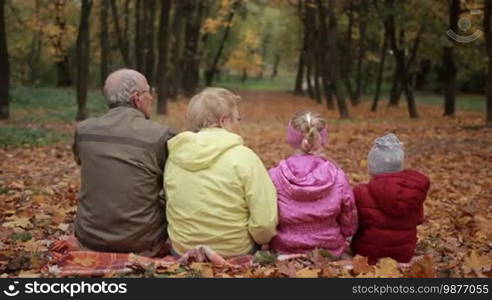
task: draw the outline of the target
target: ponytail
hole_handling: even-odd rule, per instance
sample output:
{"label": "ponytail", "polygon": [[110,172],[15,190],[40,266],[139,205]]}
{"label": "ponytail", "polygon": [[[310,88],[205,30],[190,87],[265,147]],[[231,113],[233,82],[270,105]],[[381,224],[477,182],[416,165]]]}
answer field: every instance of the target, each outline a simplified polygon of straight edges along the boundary
{"label": "ponytail", "polygon": [[304,137],[301,144],[301,148],[305,153],[309,153],[313,150],[318,142],[320,142],[320,134],[317,128],[312,120],[311,112],[307,112],[305,115],[305,119],[307,126],[307,131],[304,135]]}

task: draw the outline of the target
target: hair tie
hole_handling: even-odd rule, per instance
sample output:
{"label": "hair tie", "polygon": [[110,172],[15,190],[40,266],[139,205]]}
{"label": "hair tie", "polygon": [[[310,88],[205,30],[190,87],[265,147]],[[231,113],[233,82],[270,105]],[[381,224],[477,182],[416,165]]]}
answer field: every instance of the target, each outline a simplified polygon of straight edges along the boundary
{"label": "hair tie", "polygon": [[310,126],[311,128],[311,116],[309,111],[306,115],[306,120],[309,128]]}
{"label": "hair tie", "polygon": [[[290,120],[287,127],[287,131],[286,142],[294,148],[300,148],[305,135],[301,132],[297,130],[292,126],[291,122]],[[327,145],[328,137],[328,133],[326,125],[320,132],[321,143],[323,147]]]}

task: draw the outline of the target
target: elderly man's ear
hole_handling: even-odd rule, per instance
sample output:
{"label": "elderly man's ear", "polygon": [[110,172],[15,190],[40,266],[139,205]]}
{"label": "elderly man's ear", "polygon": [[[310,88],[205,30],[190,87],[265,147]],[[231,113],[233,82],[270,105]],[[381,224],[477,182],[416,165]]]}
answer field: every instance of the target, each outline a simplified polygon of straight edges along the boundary
{"label": "elderly man's ear", "polygon": [[135,107],[139,109],[141,107],[142,101],[142,100],[139,94],[137,93],[135,93],[132,97],[132,102]]}

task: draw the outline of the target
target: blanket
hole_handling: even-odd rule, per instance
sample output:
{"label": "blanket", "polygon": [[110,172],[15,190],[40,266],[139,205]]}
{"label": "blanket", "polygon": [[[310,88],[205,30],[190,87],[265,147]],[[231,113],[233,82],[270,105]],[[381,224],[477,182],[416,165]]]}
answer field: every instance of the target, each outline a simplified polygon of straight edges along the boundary
{"label": "blanket", "polygon": [[206,246],[199,246],[188,251],[181,257],[168,256],[155,258],[150,258],[131,253],[122,253],[100,252],[81,249],[75,237],[72,235],[60,239],[53,242],[49,250],[50,261],[43,269],[43,271],[59,277],[69,277],[73,276],[86,277],[108,277],[121,276],[138,270],[147,269],[151,264],[153,268],[167,268],[177,264],[184,265],[188,265],[194,262],[202,263],[210,263],[214,266],[228,267],[233,268],[239,268],[252,265],[253,260],[253,256],[246,255],[225,259],[210,248]]}

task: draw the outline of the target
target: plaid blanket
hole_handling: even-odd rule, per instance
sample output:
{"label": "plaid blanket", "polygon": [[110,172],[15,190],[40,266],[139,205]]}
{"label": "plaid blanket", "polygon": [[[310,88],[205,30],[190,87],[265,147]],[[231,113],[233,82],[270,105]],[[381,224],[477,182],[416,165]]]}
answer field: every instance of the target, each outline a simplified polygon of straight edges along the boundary
{"label": "plaid blanket", "polygon": [[59,277],[79,276],[84,277],[110,277],[119,276],[130,273],[138,269],[145,269],[152,264],[154,268],[165,268],[177,264],[187,265],[196,262],[208,262],[215,266],[229,267],[233,268],[237,267],[241,267],[252,264],[253,258],[251,255],[247,255],[226,259],[219,255],[207,246],[199,246],[194,249],[190,250],[180,257],[167,256],[160,258],[150,258],[131,253],[120,253],[100,252],[85,250],[81,249],[75,237],[71,235],[55,241],[50,247],[50,262],[45,266],[44,271]]}

